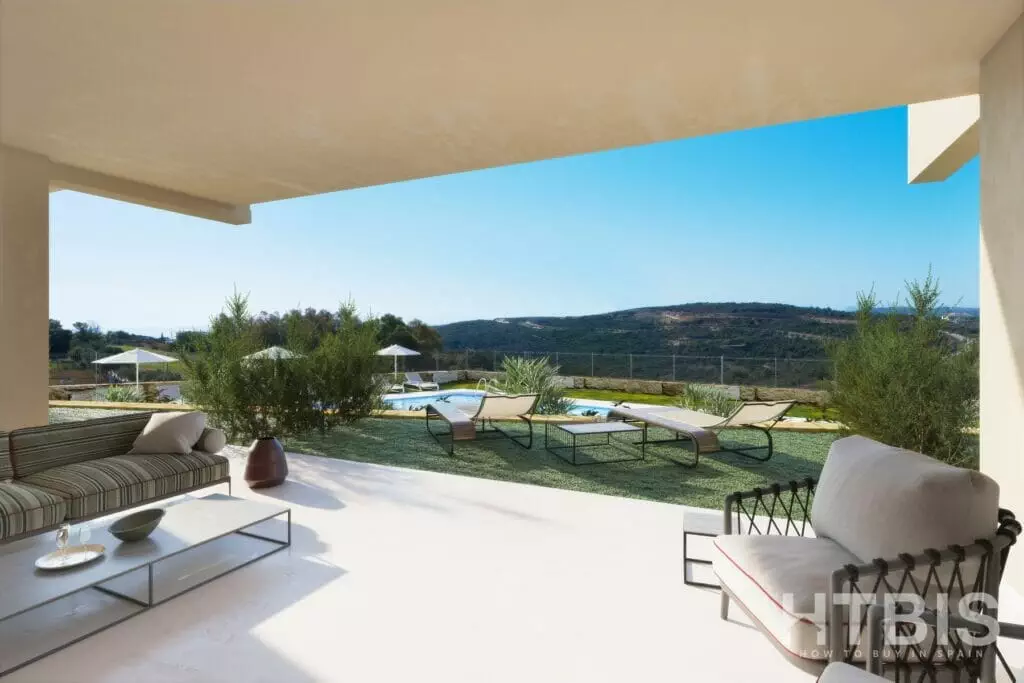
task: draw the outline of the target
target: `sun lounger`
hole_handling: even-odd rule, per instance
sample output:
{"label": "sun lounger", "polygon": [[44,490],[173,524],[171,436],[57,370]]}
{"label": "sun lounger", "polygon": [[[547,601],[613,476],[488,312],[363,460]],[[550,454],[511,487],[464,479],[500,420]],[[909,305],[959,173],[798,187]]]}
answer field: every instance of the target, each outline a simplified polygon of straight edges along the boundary
{"label": "sun lounger", "polygon": [[404,385],[421,391],[434,390],[439,390],[440,386],[437,383],[433,382],[424,381],[417,372],[407,372],[405,375],[405,380]]}
{"label": "sun lounger", "polygon": [[[686,440],[693,443],[694,459],[691,464],[672,459],[681,464],[694,467],[698,464],[700,455],[722,451],[731,452],[760,461],[767,461],[773,455],[773,443],[770,431],[793,405],[795,401],[777,401],[773,402],[745,402],[726,417],[676,407],[632,404],[620,404],[610,409],[609,418],[644,424],[644,443],[663,443]],[[735,448],[725,448],[720,444],[717,433],[721,430],[731,428],[750,428],[763,432],[767,439],[767,446]],[[647,431],[652,426],[672,432],[674,438],[651,441],[647,437]],[[756,455],[752,452],[767,450],[765,455]]]}
{"label": "sun lounger", "polygon": [[375,380],[379,389],[382,394],[399,393],[404,393],[405,389],[404,385],[395,381],[390,373],[386,375],[376,375]]}
{"label": "sun lounger", "polygon": [[[473,440],[485,433],[490,432],[509,439],[519,446],[528,449],[532,447],[533,433],[532,417],[539,397],[535,394],[513,395],[502,395],[486,394],[475,411],[466,411],[453,404],[443,401],[430,402],[426,407],[426,425],[428,433],[440,444],[444,446],[443,439],[448,438],[448,454],[454,454],[455,441]],[[522,421],[528,425],[528,435],[515,436],[500,428],[494,421]],[[431,423],[444,422],[447,426],[447,431],[435,431],[431,429]]]}
{"label": "sun lounger", "polygon": [[458,373],[453,371],[436,371],[432,373],[432,379],[436,384],[441,385],[458,381]]}

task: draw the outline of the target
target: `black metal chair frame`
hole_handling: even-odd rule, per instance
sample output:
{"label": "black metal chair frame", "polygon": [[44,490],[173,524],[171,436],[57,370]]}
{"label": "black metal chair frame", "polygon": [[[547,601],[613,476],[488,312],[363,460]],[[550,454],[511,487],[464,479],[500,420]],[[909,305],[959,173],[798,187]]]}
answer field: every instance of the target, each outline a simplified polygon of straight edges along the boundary
{"label": "black metal chair frame", "polygon": [[[902,553],[896,558],[875,560],[869,564],[839,567],[832,573],[827,598],[827,649],[832,661],[853,662],[861,643],[866,641],[868,595],[878,600],[882,595],[915,593],[924,600],[928,608],[935,609],[935,592],[962,595],[969,592],[987,593],[997,598],[999,584],[1009,551],[1021,532],[1021,526],[1011,511],[1001,509],[992,535],[966,546],[953,545],[943,550],[927,549],[916,554]],[[810,512],[817,482],[814,478],[729,494],[724,504],[724,533],[805,536],[810,528]],[[908,647],[897,667],[912,671],[918,680],[933,681],[928,672],[953,668],[967,673],[971,680],[994,681],[998,648],[964,648],[960,642],[944,647],[933,642],[928,648]],[[864,596],[859,632],[851,637],[846,611],[851,608],[834,598],[852,594]],[[731,599],[758,625],[758,619],[723,585],[721,596],[720,617],[726,620]],[[778,645],[778,649],[798,667],[818,673],[829,662],[799,658]],[[968,562],[978,562],[972,576],[963,566]],[[984,608],[983,612],[995,618],[997,610]]]}
{"label": "black metal chair frame", "polygon": [[[967,620],[947,609],[940,614],[937,610],[927,610],[918,617],[929,630],[929,644],[935,643],[940,623],[944,625],[944,634],[948,642],[933,654],[926,645],[904,645],[890,642],[887,638],[890,632],[889,625],[897,635],[906,635],[912,630],[908,626],[911,622],[902,620],[900,614],[895,615],[893,622],[886,622],[884,606],[874,604],[868,607],[865,632],[867,645],[866,668],[868,672],[884,678],[891,673],[893,681],[925,681],[935,683],[939,681],[972,681],[981,679],[983,666],[992,666],[992,658],[998,659],[1011,683],[1016,683],[1017,679],[998,647],[984,647],[987,651],[978,656],[974,651],[976,647],[964,641],[964,634],[969,633],[977,639],[989,635],[988,630],[980,623]],[[999,623],[999,636],[1021,639],[1019,625]],[[941,662],[933,661],[941,651]]]}
{"label": "black metal chair frame", "polygon": [[[661,425],[648,423],[641,419],[633,417],[613,417],[610,419],[620,419],[631,424],[640,424],[644,426],[643,444],[648,445],[667,444],[689,442],[693,445],[693,462],[688,462],[660,453],[656,450],[652,451],[657,456],[681,466],[693,469],[698,466],[701,453],[698,441],[685,432]],[[740,426],[706,427],[694,428],[713,433],[717,439],[720,433],[731,429],[740,430],[751,429],[762,432],[766,437],[767,445],[736,448],[722,447],[720,439],[717,450],[704,451],[705,455],[721,452],[733,453],[760,462],[766,462],[774,455],[774,445],[771,430],[782,420],[783,414],[775,419],[758,424],[748,424]],[[653,427],[673,433],[673,437],[665,439],[648,439],[648,429]],[[766,402],[747,402],[743,405],[766,405]],[[764,456],[753,455],[753,452],[767,450]]]}
{"label": "black metal chair frame", "polygon": [[[751,425],[744,427],[739,427],[734,429],[753,429],[761,432],[765,435],[768,442],[766,446],[757,446],[734,449],[721,447],[719,451],[732,453],[752,459],[759,462],[765,462],[771,459],[774,452],[773,442],[773,438],[770,430],[781,420],[773,420],[767,428],[756,425]],[[760,450],[767,450],[767,455],[760,457],[751,454],[750,451],[758,451]],[[718,431],[725,431],[724,429]]]}
{"label": "black metal chair frame", "polygon": [[[705,455],[724,452],[736,454],[760,462],[765,462],[771,459],[774,453],[773,440],[770,430],[779,421],[776,420],[767,428],[756,425],[752,425],[711,430],[718,434],[729,429],[743,430],[750,429],[762,432],[767,438],[767,445],[738,448],[727,448],[720,445],[717,451],[705,452]],[[701,453],[694,440],[683,433],[674,431],[658,425],[653,425],[654,428],[663,429],[674,432],[674,438],[649,440],[647,436],[649,424],[644,423],[644,445],[668,444],[686,442],[693,444],[693,462],[688,462],[663,454],[656,450],[652,452],[657,456],[681,466],[689,468],[694,468],[698,466]],[[767,454],[762,457],[752,455],[750,451],[758,451],[767,449]]]}
{"label": "black metal chair frame", "polygon": [[[525,435],[516,435],[499,427],[493,419],[480,420],[477,424],[478,428],[477,435],[485,435],[485,438],[506,438],[522,448],[528,450],[532,447],[534,435],[534,425],[532,415],[517,415],[517,421],[525,422],[528,428],[528,433]],[[514,422],[510,419],[502,421]],[[496,434],[496,436],[489,436],[492,434]]]}
{"label": "black metal chair frame", "polygon": [[[532,448],[534,433],[532,414],[519,415],[516,419],[526,423],[528,427],[528,433],[524,435],[516,435],[497,426],[493,419],[473,420],[475,431],[474,440],[478,439],[483,440],[499,438],[504,438],[527,450]],[[450,428],[446,431],[435,431],[431,429],[431,421],[439,421],[449,424],[440,413],[431,411],[428,404],[425,414],[426,428],[429,435],[444,449],[445,445],[441,438],[449,436],[446,449],[449,455],[454,455],[454,446],[455,442],[454,433]]]}

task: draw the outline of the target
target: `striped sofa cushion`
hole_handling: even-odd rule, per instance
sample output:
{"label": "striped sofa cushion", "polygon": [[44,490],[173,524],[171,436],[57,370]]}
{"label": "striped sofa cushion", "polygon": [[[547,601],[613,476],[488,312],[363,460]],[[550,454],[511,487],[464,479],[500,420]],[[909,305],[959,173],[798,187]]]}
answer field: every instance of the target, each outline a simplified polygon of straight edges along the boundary
{"label": "striped sofa cushion", "polygon": [[14,472],[9,451],[9,436],[5,433],[0,431],[0,482],[13,478]]}
{"label": "striped sofa cushion", "polygon": [[53,527],[65,519],[66,507],[64,500],[56,494],[32,486],[12,483],[0,483],[0,541],[24,533]]}
{"label": "striped sofa cushion", "polygon": [[22,481],[60,494],[67,500],[69,519],[79,519],[109,512],[226,479],[229,475],[229,461],[222,456],[196,451],[186,455],[137,455],[113,457],[64,465],[28,476]]}
{"label": "striped sofa cushion", "polygon": [[78,422],[58,424],[14,430],[10,435],[10,447],[15,475],[20,478],[52,468],[106,457],[123,455],[131,450],[133,442],[148,422],[151,413],[146,412]]}

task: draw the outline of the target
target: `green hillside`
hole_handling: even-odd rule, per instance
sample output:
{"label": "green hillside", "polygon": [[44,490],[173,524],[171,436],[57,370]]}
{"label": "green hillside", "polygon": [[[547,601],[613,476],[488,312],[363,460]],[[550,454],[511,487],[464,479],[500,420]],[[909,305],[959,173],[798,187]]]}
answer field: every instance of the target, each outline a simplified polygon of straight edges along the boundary
{"label": "green hillside", "polygon": [[464,321],[437,327],[446,350],[491,349],[502,351],[662,354],[796,358],[822,358],[825,354],[823,342],[827,339],[848,335],[854,326],[853,313],[835,310],[760,303],[693,303],[673,306],[654,307],[575,317],[538,317]]}
{"label": "green hillside", "polygon": [[[782,386],[815,388],[832,372],[825,348],[827,340],[850,335],[856,326],[853,312],[764,303],[694,303],[669,306],[644,308],[577,317],[539,317],[465,321],[437,327],[446,351],[467,351],[459,366],[497,370],[503,353],[549,353],[565,374]],[[960,342],[978,337],[978,318],[973,313],[962,313],[948,318],[946,332]]]}

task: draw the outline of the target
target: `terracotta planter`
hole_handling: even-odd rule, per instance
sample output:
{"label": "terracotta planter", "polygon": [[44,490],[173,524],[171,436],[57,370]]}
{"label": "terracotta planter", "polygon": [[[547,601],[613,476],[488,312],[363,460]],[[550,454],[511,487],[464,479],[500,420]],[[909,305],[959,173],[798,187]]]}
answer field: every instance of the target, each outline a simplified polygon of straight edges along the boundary
{"label": "terracotta planter", "polygon": [[286,479],[288,472],[287,460],[283,449],[280,443],[275,437],[255,439],[249,450],[244,477],[250,488],[263,488],[276,486],[282,484]]}

